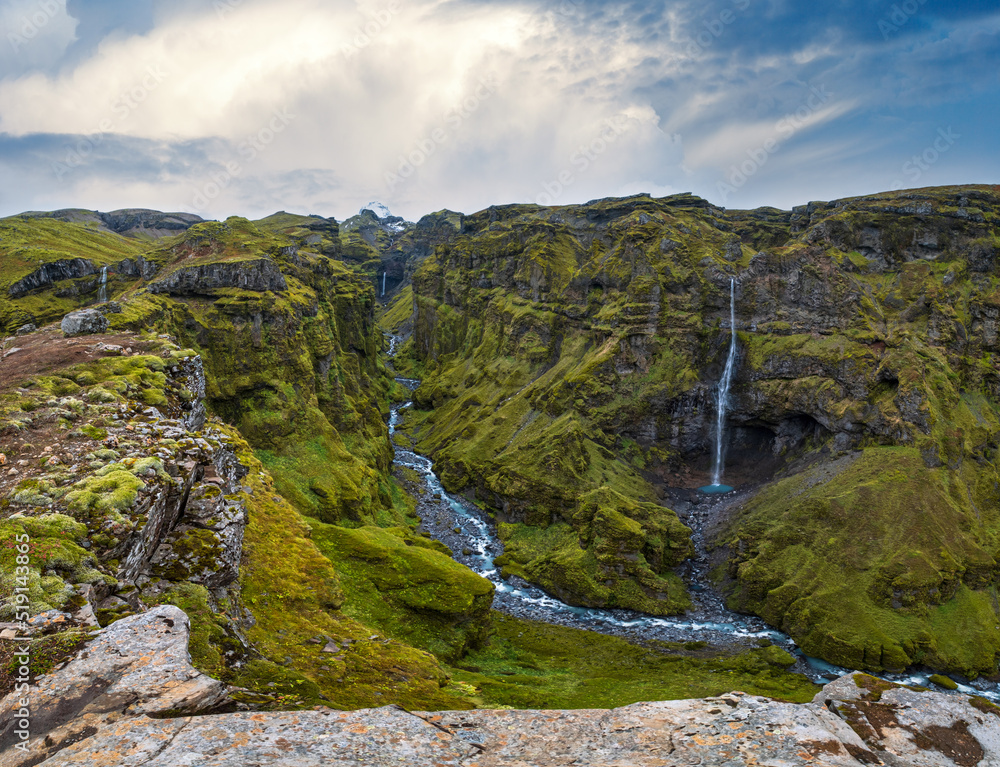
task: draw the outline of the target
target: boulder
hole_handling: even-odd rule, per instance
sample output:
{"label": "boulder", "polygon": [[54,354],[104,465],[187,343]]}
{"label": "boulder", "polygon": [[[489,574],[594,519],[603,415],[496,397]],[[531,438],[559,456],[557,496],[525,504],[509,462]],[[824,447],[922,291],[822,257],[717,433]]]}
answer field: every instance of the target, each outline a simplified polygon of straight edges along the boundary
{"label": "boulder", "polygon": [[[188,652],[190,625],[185,613],[172,605],[161,605],[145,613],[119,620],[97,634],[73,660],[60,670],[39,678],[26,690],[13,692],[0,702],[0,767],[10,767],[42,763],[71,743],[100,734],[89,743],[100,744],[107,728],[114,731],[119,720],[153,715],[195,713],[215,708],[227,699],[227,686],[193,669]],[[21,741],[16,732],[23,708],[30,709],[28,753],[16,747]]]}
{"label": "boulder", "polygon": [[66,337],[71,337],[101,333],[107,330],[109,324],[105,315],[93,309],[84,309],[67,314],[62,320],[61,329]]}

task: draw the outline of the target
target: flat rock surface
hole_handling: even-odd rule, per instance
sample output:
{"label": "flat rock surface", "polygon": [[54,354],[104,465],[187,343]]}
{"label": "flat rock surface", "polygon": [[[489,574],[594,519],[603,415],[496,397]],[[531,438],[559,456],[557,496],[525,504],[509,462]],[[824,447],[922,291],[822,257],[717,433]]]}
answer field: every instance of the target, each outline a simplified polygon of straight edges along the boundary
{"label": "flat rock surface", "polygon": [[64,668],[40,680],[25,696],[31,701],[30,750],[15,749],[19,702],[13,694],[0,703],[0,767],[83,764],[92,767],[244,767],[341,767],[369,765],[423,765],[477,767],[670,767],[677,765],[788,767],[795,765],[925,767],[1000,767],[1000,709],[964,695],[911,690],[864,675],[847,675],[826,686],[810,704],[798,705],[735,692],[708,699],[639,703],[613,710],[408,712],[396,706],[348,712],[325,709],[297,712],[245,712],[197,716],[224,701],[226,687],[191,668],[187,652],[189,625],[185,613],[169,605],[113,623]]}
{"label": "flat rock surface", "polygon": [[[204,711],[226,699],[227,686],[199,672],[191,666],[188,652],[189,622],[185,613],[174,606],[163,605],[144,613],[119,620],[102,631],[71,661],[59,671],[39,678],[26,692],[12,693],[0,702],[0,767],[34,764],[59,751],[64,745],[99,734],[97,740],[103,737],[102,728],[118,719],[144,714]],[[30,747],[28,754],[14,747],[21,741],[15,732],[23,700],[28,700]]]}

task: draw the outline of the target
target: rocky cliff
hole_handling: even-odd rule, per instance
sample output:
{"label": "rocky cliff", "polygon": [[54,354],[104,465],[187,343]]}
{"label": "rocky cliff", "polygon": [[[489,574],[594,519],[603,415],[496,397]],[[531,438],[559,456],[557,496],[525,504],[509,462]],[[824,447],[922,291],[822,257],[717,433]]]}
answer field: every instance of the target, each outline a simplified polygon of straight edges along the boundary
{"label": "rocky cliff", "polygon": [[730,280],[735,280],[739,360],[728,424],[728,481],[745,491],[715,517],[717,575],[735,608],[759,614],[794,637],[807,653],[855,668],[896,669],[920,663],[972,676],[997,670],[998,479],[995,461],[1000,383],[996,369],[999,193],[989,186],[906,191],[804,206],[791,211],[724,211],[690,196],[609,200],[557,208],[499,206],[465,218],[461,230],[439,246],[413,276],[412,337],[402,354],[424,380],[411,426],[421,448],[433,454],[447,488],[466,491],[495,510],[507,549],[500,565],[577,604],[632,607],[649,612],[682,611],[687,599],[673,569],[689,552],[688,531],[671,506],[687,514],[696,498],[685,491],[706,483],[714,413],[713,393],[726,352]]}
{"label": "rocky cliff", "polygon": [[[346,709],[388,700],[426,707],[463,707],[471,705],[461,689],[446,689],[448,674],[426,647],[453,658],[483,643],[488,627],[492,586],[457,565],[428,541],[418,557],[406,546],[424,543],[407,530],[344,529],[303,517],[278,491],[274,480],[236,428],[205,412],[206,374],[201,356],[158,335],[122,333],[64,339],[57,331],[44,329],[18,337],[18,346],[6,349],[0,384],[0,617],[5,629],[30,634],[33,650],[30,677],[45,672],[88,638],[92,630],[159,604],[182,607],[191,621],[191,652],[197,668],[242,689],[241,705],[268,708],[298,707],[325,701]],[[357,582],[368,584],[367,599],[389,600],[398,622],[407,625],[409,645],[354,619]],[[8,692],[15,677],[14,640],[0,641],[1,689]],[[462,590],[452,601],[427,599],[443,589]],[[344,564],[335,568],[325,549],[343,551]],[[478,599],[462,599],[466,590],[478,591]],[[393,561],[403,568],[392,576]]]}

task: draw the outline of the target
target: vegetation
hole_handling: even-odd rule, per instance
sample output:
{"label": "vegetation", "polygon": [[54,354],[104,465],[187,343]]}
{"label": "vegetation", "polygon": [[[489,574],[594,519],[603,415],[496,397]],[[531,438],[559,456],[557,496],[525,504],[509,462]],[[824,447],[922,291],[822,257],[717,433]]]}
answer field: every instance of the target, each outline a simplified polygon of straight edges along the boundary
{"label": "vegetation", "polygon": [[[387,409],[405,394],[394,375],[423,378],[401,437],[431,456],[447,490],[463,493],[493,514],[506,551],[496,565],[570,603],[675,615],[691,604],[676,570],[692,552],[691,531],[669,506],[705,480],[714,384],[726,352],[730,278],[736,275],[740,368],[732,396],[730,471],[748,492],[714,531],[715,576],[733,608],[754,613],[790,634],[806,652],[839,664],[876,671],[920,664],[958,676],[996,673],[1000,528],[996,446],[1000,432],[998,194],[985,186],[892,193],[784,211],[721,211],[690,195],[598,201],[580,207],[505,206],[464,217],[443,210],[394,238],[364,215],[346,223],[280,212],[261,221],[199,222],[169,238],[128,237],[111,233],[86,211],[0,220],[0,320],[8,334],[28,322],[44,325],[97,300],[97,274],[108,267],[108,334],[67,343],[51,326],[10,340],[0,382],[0,621],[14,613],[14,542],[30,536],[29,609],[79,611],[90,597],[102,624],[160,601],[179,605],[192,620],[191,654],[197,667],[242,688],[241,701],[263,708],[404,706],[411,709],[458,709],[476,706],[597,707],[742,690],[798,701],[811,698],[816,688],[788,670],[792,657],[769,645],[734,655],[702,646],[639,642],[530,622],[490,611],[494,588],[417,530],[416,502],[392,475]],[[170,553],[128,557],[171,503],[183,514],[160,541]],[[380,316],[373,281],[390,263],[402,285]],[[49,669],[86,637],[66,634],[46,656]],[[392,371],[385,365],[385,331],[403,336]],[[222,530],[238,519],[246,531],[235,549]],[[144,556],[150,579],[134,578]]]}

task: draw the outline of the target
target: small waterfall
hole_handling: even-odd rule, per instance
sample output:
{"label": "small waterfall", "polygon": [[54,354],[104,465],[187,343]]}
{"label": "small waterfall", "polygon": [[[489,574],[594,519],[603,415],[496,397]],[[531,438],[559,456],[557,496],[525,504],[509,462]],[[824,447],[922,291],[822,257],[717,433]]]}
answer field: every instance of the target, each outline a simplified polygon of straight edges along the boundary
{"label": "small waterfall", "polygon": [[102,304],[107,302],[107,275],[108,267],[104,266],[101,271],[98,293],[98,303]]}
{"label": "small waterfall", "polygon": [[386,278],[387,272],[383,272],[382,288],[382,292],[381,294],[384,298],[386,291]]}
{"label": "small waterfall", "polygon": [[711,485],[701,488],[703,492],[712,493],[729,492],[733,487],[720,484],[724,467],[725,443],[725,420],[728,407],[729,393],[736,364],[737,336],[735,314],[735,279],[731,277],[730,302],[730,321],[731,327],[730,344],[726,363],[722,377],[718,385],[716,395],[717,412],[715,434],[715,447],[711,478]]}

